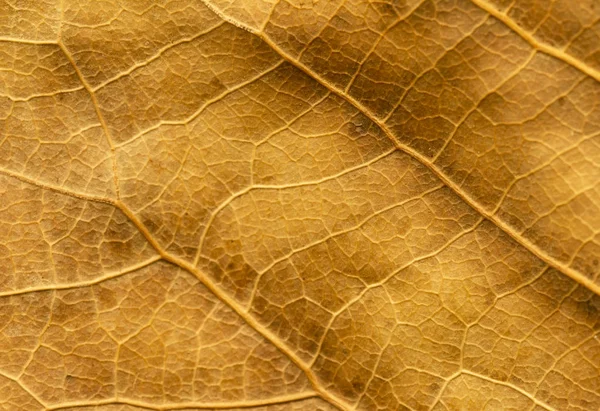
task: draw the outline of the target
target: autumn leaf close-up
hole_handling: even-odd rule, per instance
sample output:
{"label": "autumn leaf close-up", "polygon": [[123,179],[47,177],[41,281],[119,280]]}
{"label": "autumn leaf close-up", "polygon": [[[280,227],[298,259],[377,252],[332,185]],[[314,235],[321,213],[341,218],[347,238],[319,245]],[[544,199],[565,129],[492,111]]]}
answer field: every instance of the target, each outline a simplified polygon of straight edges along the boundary
{"label": "autumn leaf close-up", "polygon": [[435,410],[600,411],[600,0],[0,0],[0,411],[144,411],[148,410],[355,411]]}

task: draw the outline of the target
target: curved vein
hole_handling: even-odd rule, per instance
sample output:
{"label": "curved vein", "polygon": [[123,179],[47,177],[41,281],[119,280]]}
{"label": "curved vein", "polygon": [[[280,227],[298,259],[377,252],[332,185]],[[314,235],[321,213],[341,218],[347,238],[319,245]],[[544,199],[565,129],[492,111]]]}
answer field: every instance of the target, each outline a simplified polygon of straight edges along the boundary
{"label": "curved vein", "polygon": [[557,48],[539,41],[535,37],[520,26],[505,13],[498,10],[486,0],[469,0],[474,4],[503,23],[525,40],[535,49],[558,59],[575,68],[599,82],[600,82],[600,71],[596,70],[580,60],[565,52]]}
{"label": "curved vein", "polygon": [[[487,211],[473,198],[461,190],[459,186],[448,178],[440,168],[430,162],[426,157],[407,145],[400,142],[383,121],[378,118],[357,100],[312,71],[309,67],[288,54],[263,33],[259,33],[247,27],[242,27],[260,38],[284,59],[325,87],[332,92],[345,100],[380,128],[395,144],[398,148],[411,156],[428,168],[445,184],[472,208],[489,220],[527,250],[546,263],[600,296],[600,285],[595,283],[584,275],[549,255],[542,249],[531,241],[524,238],[510,226],[495,215]],[[529,35],[529,37],[539,50],[568,62],[566,54],[554,48],[542,44]],[[600,82],[600,73],[588,67],[587,72],[584,64],[571,57],[568,58],[579,63],[573,65]],[[218,10],[207,0],[201,1],[220,17],[241,28],[242,24],[226,16]],[[517,25],[505,16],[501,21],[520,34],[525,32],[522,28],[513,29]],[[470,0],[479,3],[484,7],[492,8],[481,0]],[[503,14],[496,10],[494,16]],[[512,26],[506,22],[511,22]]]}

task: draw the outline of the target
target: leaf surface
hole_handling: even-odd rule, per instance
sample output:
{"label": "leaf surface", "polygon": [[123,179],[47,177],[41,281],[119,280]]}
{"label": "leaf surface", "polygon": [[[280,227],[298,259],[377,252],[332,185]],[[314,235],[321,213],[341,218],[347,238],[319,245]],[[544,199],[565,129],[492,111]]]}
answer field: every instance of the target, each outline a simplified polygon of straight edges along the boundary
{"label": "leaf surface", "polygon": [[115,410],[172,409],[348,410],[433,409],[586,410],[600,408],[600,53],[600,7],[595,1],[409,0],[392,2],[271,0],[155,1],[62,1],[5,3],[0,10],[0,408],[7,410]]}

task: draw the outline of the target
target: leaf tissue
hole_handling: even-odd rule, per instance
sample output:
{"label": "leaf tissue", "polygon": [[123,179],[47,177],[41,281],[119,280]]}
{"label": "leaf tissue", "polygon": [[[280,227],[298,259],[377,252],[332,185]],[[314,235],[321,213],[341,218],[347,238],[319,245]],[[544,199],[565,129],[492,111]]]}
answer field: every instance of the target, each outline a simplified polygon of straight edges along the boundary
{"label": "leaf tissue", "polygon": [[479,410],[584,411],[600,409],[600,6],[599,0],[0,0],[0,411],[259,410],[263,411],[344,410]]}

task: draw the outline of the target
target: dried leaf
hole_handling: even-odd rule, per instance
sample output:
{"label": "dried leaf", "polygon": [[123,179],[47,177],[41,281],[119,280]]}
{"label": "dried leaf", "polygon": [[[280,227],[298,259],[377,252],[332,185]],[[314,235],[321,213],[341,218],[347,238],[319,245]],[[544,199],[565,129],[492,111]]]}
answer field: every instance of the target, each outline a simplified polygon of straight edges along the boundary
{"label": "dried leaf", "polygon": [[10,0],[0,5],[0,410],[134,411],[146,409],[363,410],[588,410],[600,408],[600,9],[597,0],[379,0],[274,0],[138,1]]}

